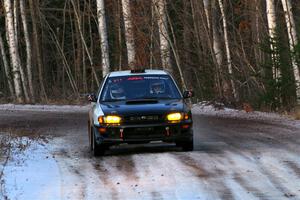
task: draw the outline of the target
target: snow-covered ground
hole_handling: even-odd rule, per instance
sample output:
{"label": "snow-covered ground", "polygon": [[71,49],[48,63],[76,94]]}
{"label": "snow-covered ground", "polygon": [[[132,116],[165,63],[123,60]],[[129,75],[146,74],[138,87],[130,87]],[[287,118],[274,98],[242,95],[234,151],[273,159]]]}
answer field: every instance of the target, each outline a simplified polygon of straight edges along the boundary
{"label": "snow-covered ground", "polygon": [[24,104],[26,105],[18,104],[0,104],[0,112],[1,110],[6,111],[43,111],[52,112],[50,111],[57,112],[84,112],[88,110],[90,106],[91,105],[81,105],[83,106],[77,105],[36,105]]}
{"label": "snow-covered ground", "polygon": [[11,150],[8,162],[4,163],[6,153],[0,160],[0,173],[3,169],[3,175],[0,179],[0,199],[6,200],[73,199],[123,199],[206,199],[210,200],[221,199],[268,199],[272,200],[291,199],[300,199],[300,122],[273,113],[251,112],[240,111],[231,109],[215,110],[213,106],[193,105],[195,152],[183,152],[172,144],[124,145],[112,148],[105,157],[93,158],[89,152],[86,124],[86,112],[89,107],[59,106],[27,106],[28,110],[17,106],[4,109],[0,109],[0,133],[1,137],[14,136],[9,140],[2,140],[10,143]]}

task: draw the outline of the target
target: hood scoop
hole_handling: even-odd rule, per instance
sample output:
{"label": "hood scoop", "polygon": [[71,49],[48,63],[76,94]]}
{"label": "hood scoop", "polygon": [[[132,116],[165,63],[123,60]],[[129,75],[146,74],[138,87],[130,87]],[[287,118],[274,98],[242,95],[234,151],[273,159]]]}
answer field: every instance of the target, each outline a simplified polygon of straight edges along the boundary
{"label": "hood scoop", "polygon": [[130,100],[126,101],[127,106],[128,105],[143,104],[154,104],[158,103],[158,100],[152,99],[138,99],[134,100]]}

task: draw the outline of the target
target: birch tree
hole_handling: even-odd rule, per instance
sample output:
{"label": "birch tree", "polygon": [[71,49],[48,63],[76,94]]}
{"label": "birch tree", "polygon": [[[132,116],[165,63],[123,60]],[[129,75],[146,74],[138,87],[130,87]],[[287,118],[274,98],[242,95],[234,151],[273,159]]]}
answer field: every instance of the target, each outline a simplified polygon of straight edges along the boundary
{"label": "birch tree", "polygon": [[229,73],[232,90],[233,95],[236,101],[238,101],[238,95],[235,87],[235,83],[233,77],[232,60],[229,45],[228,31],[227,26],[227,20],[225,14],[224,5],[222,0],[219,0],[219,5],[222,17],[223,25],[224,37],[226,53],[227,63],[228,73]]}
{"label": "birch tree", "polygon": [[31,48],[31,46],[29,34],[27,26],[27,20],[25,10],[24,0],[20,0],[20,10],[22,22],[24,34],[26,49],[26,64],[28,83],[29,87],[31,96],[31,101],[34,102],[35,100],[35,95],[33,86],[32,67]]}
{"label": "birch tree", "polygon": [[[298,40],[297,35],[295,22],[294,17],[292,10],[291,0],[281,0],[285,16],[286,25],[288,34],[289,41],[289,45],[291,53],[295,52],[294,51],[294,47],[298,44]],[[300,104],[300,81],[299,66],[298,66],[296,61],[295,56],[292,56],[292,60],[293,72],[296,83],[296,93],[298,104]]]}
{"label": "birch tree", "polygon": [[170,57],[170,46],[167,37],[168,37],[167,22],[166,8],[166,4],[165,0],[154,0],[153,3],[154,3],[157,19],[159,30],[160,47],[161,55],[162,66],[165,70],[170,72],[171,74],[173,71],[171,66]]}
{"label": "birch tree", "polygon": [[10,0],[4,0],[5,19],[6,25],[7,37],[10,55],[11,61],[14,84],[14,85],[17,103],[22,103],[23,101],[22,88],[20,76],[20,65],[19,61],[20,61],[16,42],[15,37],[14,21],[13,16],[13,12],[11,2]]}
{"label": "birch tree", "polygon": [[8,84],[11,97],[14,97],[14,91],[11,75],[10,68],[7,58],[4,46],[4,43],[1,32],[0,34],[0,45],[1,55],[3,62],[4,67],[5,75],[7,79]]}
{"label": "birch tree", "polygon": [[275,41],[274,40],[276,37],[276,26],[277,28],[276,21],[275,2],[274,0],[266,0],[266,9],[267,17],[268,29],[270,40],[270,48],[272,52],[273,68],[272,66],[273,77],[276,81],[281,75],[280,70],[275,66],[278,61],[278,56],[276,52],[275,52],[276,50],[274,44]]}
{"label": "birch tree", "polygon": [[125,36],[127,52],[128,61],[128,65],[131,69],[134,68],[135,60],[135,54],[136,54],[135,50],[134,39],[132,23],[132,19],[130,7],[130,0],[122,0],[122,8],[124,21],[125,31]]}
{"label": "birch tree", "polygon": [[211,12],[209,12],[211,0],[203,0],[204,9],[206,17],[207,25],[210,32],[211,29],[210,17],[209,13]]}
{"label": "birch tree", "polygon": [[19,67],[21,78],[21,83],[25,99],[26,102],[30,102],[30,98],[28,92],[28,82],[26,74],[21,61],[19,50],[19,1],[15,0],[13,2],[13,8],[14,16],[13,14],[14,26],[14,30],[15,34],[14,35],[16,43],[16,48],[18,51],[18,55],[17,59],[19,59],[18,64],[19,62]]}
{"label": "birch tree", "polygon": [[97,0],[97,13],[100,39],[101,45],[100,43],[102,55],[102,74],[104,78],[105,76],[105,75],[109,73],[110,69],[109,55],[108,40],[106,23],[105,16],[105,9],[104,0]]}

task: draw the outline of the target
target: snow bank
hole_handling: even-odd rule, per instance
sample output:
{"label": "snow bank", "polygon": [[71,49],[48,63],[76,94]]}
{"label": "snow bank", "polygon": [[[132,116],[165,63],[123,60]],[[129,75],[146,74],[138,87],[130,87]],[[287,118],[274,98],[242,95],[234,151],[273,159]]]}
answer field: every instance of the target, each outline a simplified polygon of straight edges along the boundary
{"label": "snow bank", "polygon": [[238,110],[224,107],[218,108],[217,109],[214,105],[210,105],[206,102],[201,102],[192,106],[192,110],[193,114],[208,116],[222,117],[225,118],[237,118],[241,119],[258,120],[264,120],[281,121],[283,120],[288,121],[292,121],[300,126],[300,122],[292,119],[285,115],[281,115],[277,113],[270,113],[255,111],[251,112],[247,112],[243,110]]}
{"label": "snow bank", "polygon": [[0,110],[13,111],[17,111],[15,110],[21,111],[19,110],[26,111],[50,111],[57,112],[55,111],[64,112],[87,112],[90,106],[91,105],[85,105],[81,106],[77,105],[29,105],[25,105],[7,104],[0,104]]}

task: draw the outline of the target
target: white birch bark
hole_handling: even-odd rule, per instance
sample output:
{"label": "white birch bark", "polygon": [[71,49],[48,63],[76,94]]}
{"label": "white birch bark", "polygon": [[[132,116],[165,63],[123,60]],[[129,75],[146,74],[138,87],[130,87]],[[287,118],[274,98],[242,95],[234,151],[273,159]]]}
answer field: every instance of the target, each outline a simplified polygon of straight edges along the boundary
{"label": "white birch bark", "polygon": [[109,51],[108,40],[106,23],[105,16],[105,9],[104,0],[97,0],[97,13],[100,39],[101,43],[102,61],[102,74],[104,78],[109,72],[110,70],[109,54]]}
{"label": "white birch bark", "polygon": [[173,72],[170,59],[170,47],[169,43],[167,39],[168,35],[167,24],[166,8],[166,4],[165,0],[153,0],[154,5],[155,7],[157,19],[159,30],[160,45],[161,57],[162,65],[163,69],[171,73],[172,74]]}
{"label": "white birch bark", "polygon": [[17,49],[18,47],[18,40],[19,42],[18,38],[19,40],[18,33],[18,15],[19,17],[18,8],[18,0],[13,0],[13,11],[14,15],[13,13],[14,24],[15,36],[15,40],[17,43]]}
{"label": "white birch bark", "polygon": [[211,25],[212,26],[213,42],[213,48],[216,59],[220,72],[221,72],[221,68],[223,60],[223,56],[222,52],[221,47],[220,37],[218,33],[216,17],[216,5],[215,7],[216,2],[214,0],[212,3],[212,15],[213,21]]}
{"label": "white birch bark", "polygon": [[0,35],[0,46],[1,54],[3,62],[5,73],[7,80],[9,88],[10,93],[13,98],[14,96],[14,90],[12,82],[12,80],[10,72],[10,68],[7,58],[5,51],[4,44],[4,43],[1,33]]}
{"label": "white birch bark", "polygon": [[17,56],[19,67],[21,78],[21,82],[24,95],[25,99],[26,102],[30,102],[30,100],[28,92],[28,83],[25,71],[24,70],[22,65],[20,56],[19,51],[19,43],[18,45],[19,39],[18,33],[19,21],[19,0],[14,0],[13,6],[14,14],[13,18],[14,20],[14,25],[15,39],[17,52]]}
{"label": "white birch bark", "polygon": [[130,0],[122,0],[122,8],[124,21],[125,31],[125,36],[127,51],[128,61],[128,65],[131,69],[134,67],[135,61],[135,53],[134,40],[132,24],[132,19],[130,7]]}
{"label": "white birch bark", "polygon": [[31,48],[31,46],[30,39],[27,26],[27,20],[25,10],[24,0],[20,0],[20,10],[22,22],[24,34],[25,43],[26,47],[26,64],[28,83],[32,102],[34,102],[35,96],[34,88],[33,87],[32,68]]}
{"label": "white birch bark", "polygon": [[209,12],[211,0],[203,0],[203,2],[206,18],[209,31],[211,30],[211,26]]}
{"label": "white birch bark", "polygon": [[[276,18],[275,5],[275,1],[273,0],[266,0],[266,8],[267,16],[268,28],[269,36],[271,39],[272,40],[276,37]],[[272,70],[273,72],[273,77],[276,81],[281,75],[280,70],[275,67],[274,65],[277,61],[278,63],[278,55],[275,54],[277,53],[274,53],[275,48],[273,44],[271,43],[270,47],[273,53],[272,54],[273,66]]]}
{"label": "white birch bark", "polygon": [[12,69],[14,84],[15,89],[16,99],[18,103],[23,103],[22,90],[20,75],[20,68],[18,56],[18,51],[15,39],[15,35],[13,13],[11,2],[10,0],[4,0],[5,17],[6,25],[6,30],[10,55],[11,61]]}
{"label": "white birch bark", "polygon": [[[293,54],[294,51],[294,47],[298,44],[298,41],[296,29],[295,22],[292,10],[291,0],[281,0],[283,8],[285,15],[285,17],[287,29],[289,41],[290,50]],[[292,56],[292,60],[293,72],[296,84],[296,92],[298,104],[300,104],[300,81],[299,66],[298,66],[296,61],[295,56]]]}
{"label": "white birch bark", "polygon": [[226,18],[225,13],[223,2],[222,0],[219,0],[219,5],[222,17],[223,24],[224,36],[225,45],[226,53],[227,63],[228,73],[229,73],[232,90],[233,95],[236,101],[238,101],[238,95],[236,90],[235,85],[233,78],[232,60],[229,45],[229,39],[228,35],[227,22]]}

